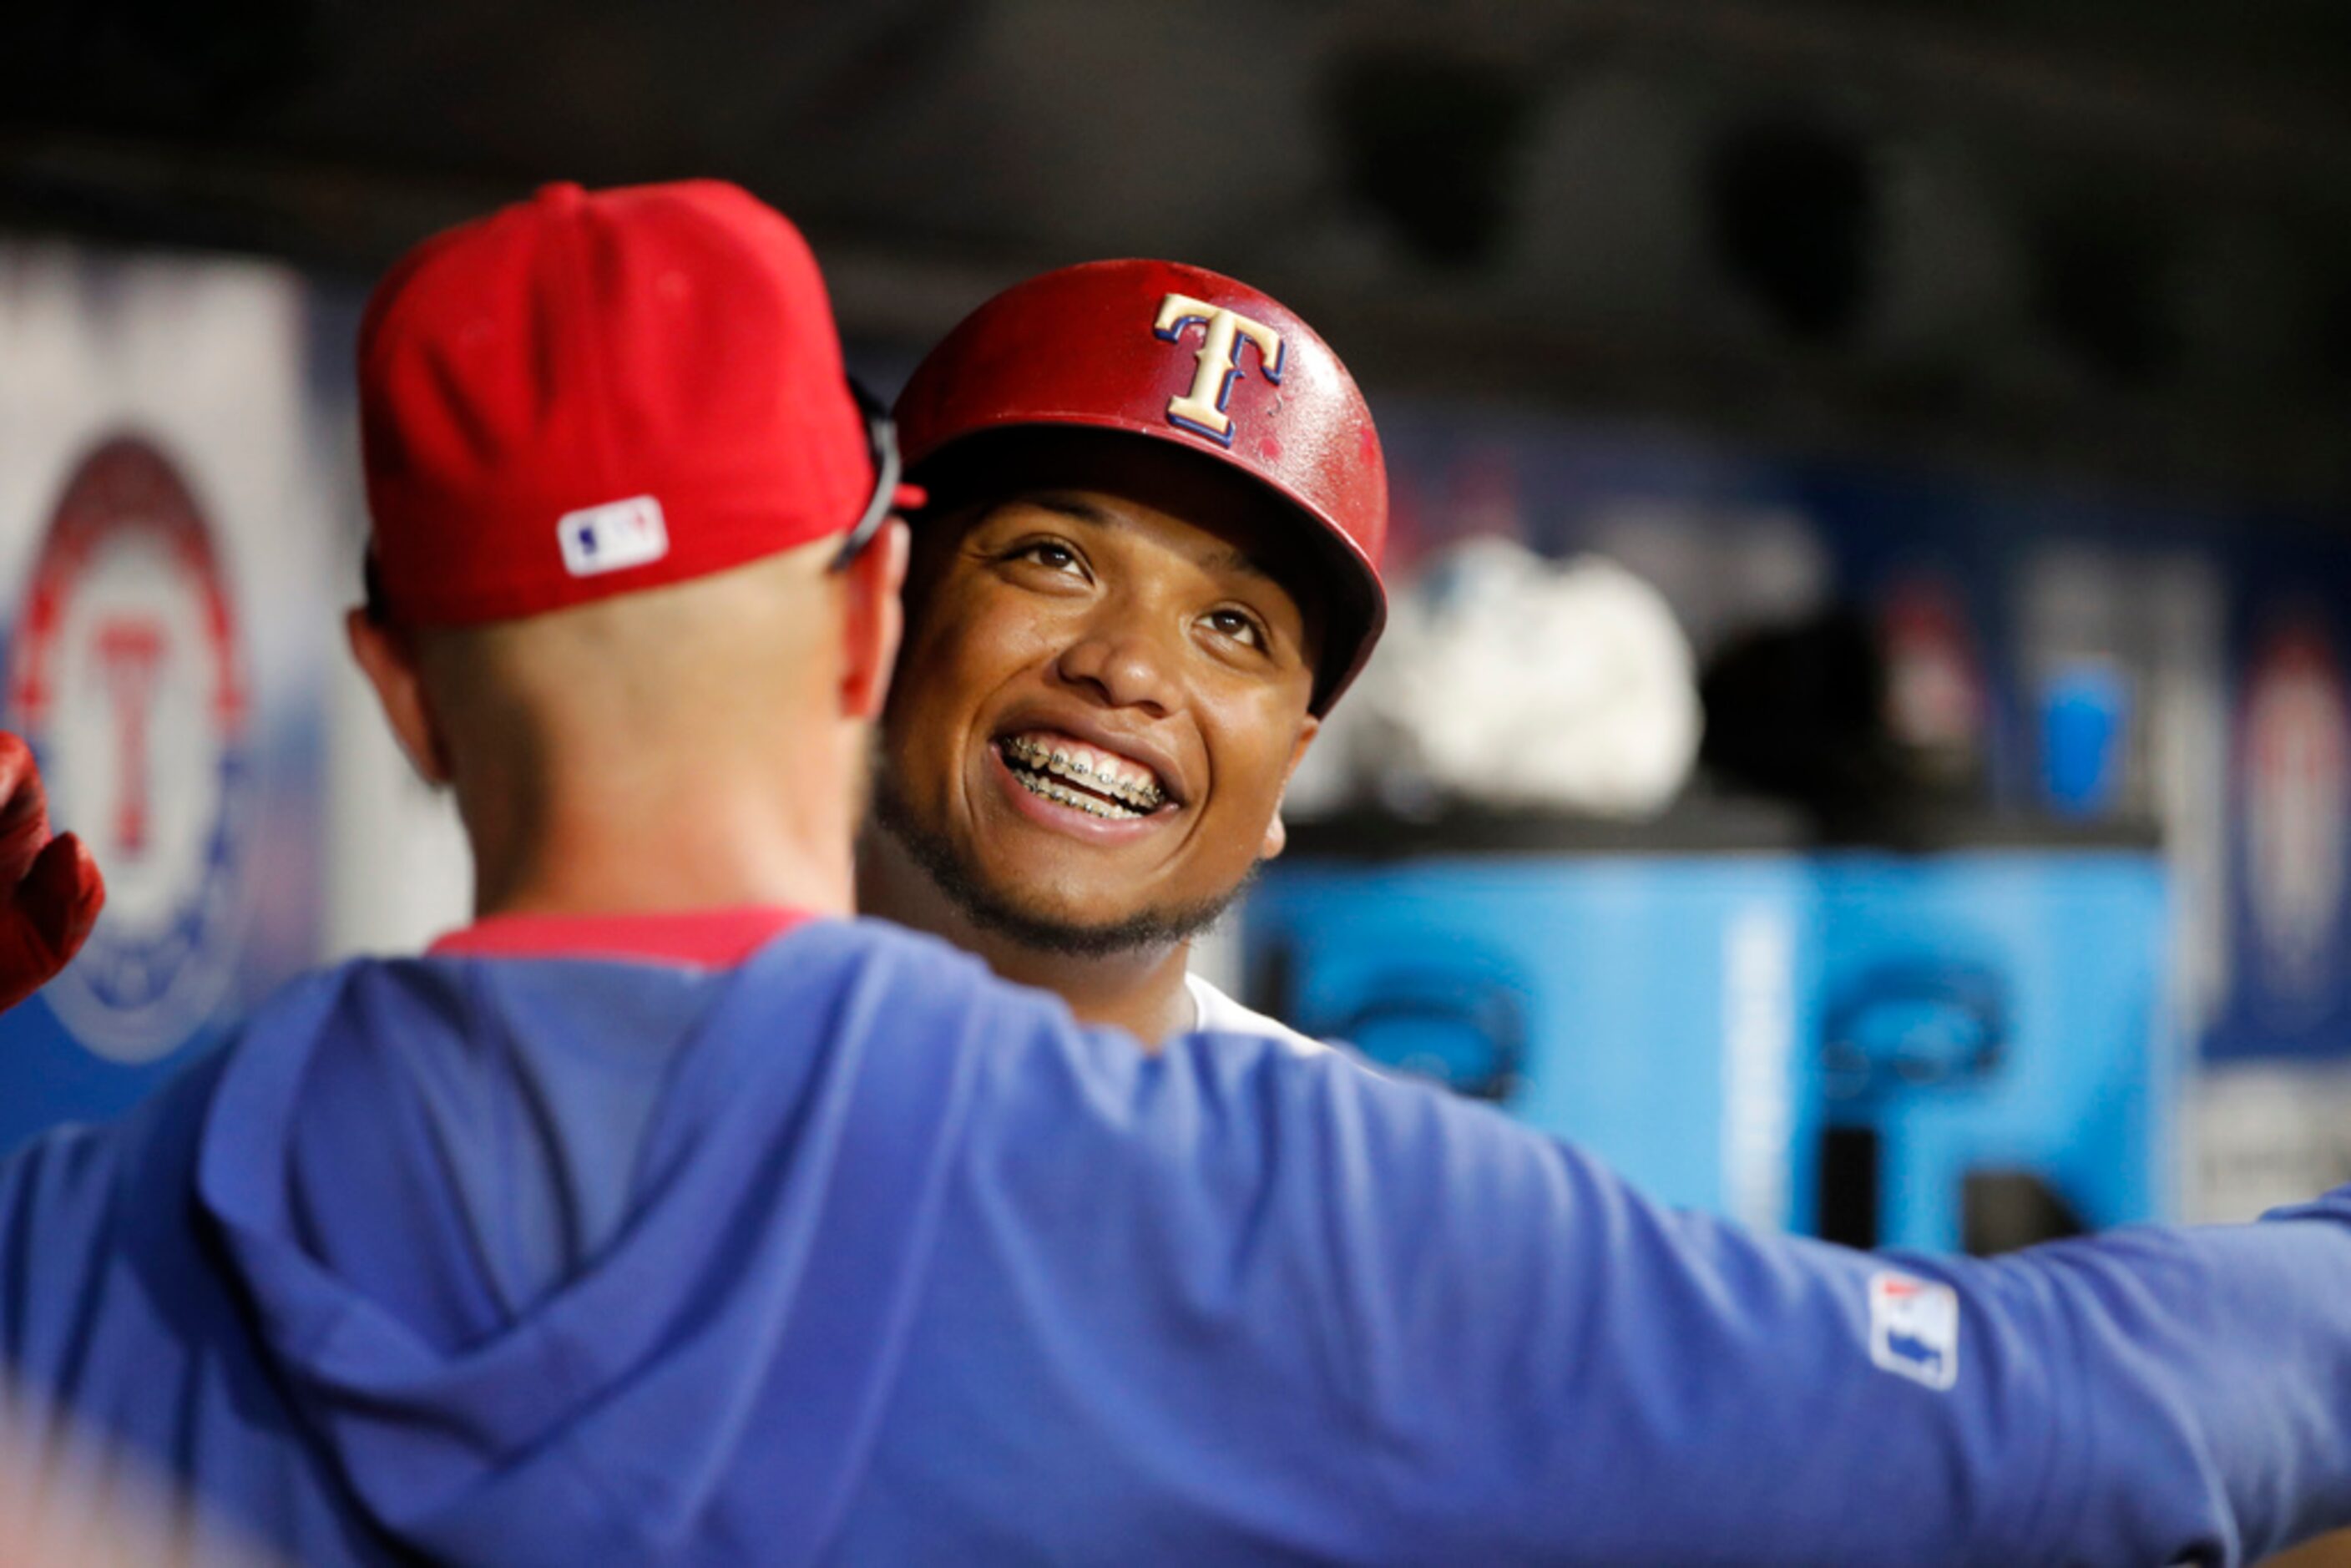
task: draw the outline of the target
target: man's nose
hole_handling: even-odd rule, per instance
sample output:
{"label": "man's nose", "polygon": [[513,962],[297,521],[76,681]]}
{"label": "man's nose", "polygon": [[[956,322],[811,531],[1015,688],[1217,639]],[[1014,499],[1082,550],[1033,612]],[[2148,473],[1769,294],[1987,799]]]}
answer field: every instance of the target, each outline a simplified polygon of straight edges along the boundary
{"label": "man's nose", "polygon": [[1094,628],[1068,646],[1056,662],[1056,672],[1065,681],[1090,688],[1110,706],[1142,709],[1158,717],[1175,707],[1176,672],[1172,653],[1157,639],[1131,623]]}

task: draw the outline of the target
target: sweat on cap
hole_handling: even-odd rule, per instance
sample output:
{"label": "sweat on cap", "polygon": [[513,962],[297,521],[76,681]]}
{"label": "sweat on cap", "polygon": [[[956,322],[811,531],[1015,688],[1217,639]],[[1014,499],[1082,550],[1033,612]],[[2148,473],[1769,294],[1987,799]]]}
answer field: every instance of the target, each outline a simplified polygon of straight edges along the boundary
{"label": "sweat on cap", "polygon": [[459,624],[517,618],[702,576],[852,529],[865,511],[876,482],[866,423],[848,385],[828,293],[806,241],[783,215],[731,183],[695,181],[589,193],[567,183],[424,241],[396,264],[374,290],[362,319],[359,351],[362,448],[377,590],[391,617],[415,624]]}

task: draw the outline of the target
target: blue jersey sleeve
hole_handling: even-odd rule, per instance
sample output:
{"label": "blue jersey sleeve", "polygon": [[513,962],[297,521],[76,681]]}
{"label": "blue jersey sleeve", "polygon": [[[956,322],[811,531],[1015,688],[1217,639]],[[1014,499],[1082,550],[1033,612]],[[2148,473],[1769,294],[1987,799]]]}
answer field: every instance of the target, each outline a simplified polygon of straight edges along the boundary
{"label": "blue jersey sleeve", "polygon": [[[2351,1195],[2246,1226],[2121,1231],[1992,1260],[1888,1258],[1740,1228],[1647,1201],[1593,1160],[1478,1107],[1353,1067],[1229,1040],[1191,1040],[1148,1061],[1120,1041],[1086,1040],[1040,1076],[1031,1057],[1008,1113],[975,1122],[977,1188],[946,1269],[980,1249],[1020,1284],[1005,1310],[1025,1320],[1025,1352],[981,1356],[1063,1368],[993,1395],[1012,1416],[1099,1455],[1105,1496],[1166,1485],[1226,1511],[1231,1548],[1400,1562],[1865,1564],[2244,1563],[2351,1514]],[[956,1293],[967,1310],[990,1290],[967,1275]]]}
{"label": "blue jersey sleeve", "polygon": [[1442,1454],[1423,1504],[1470,1530],[1480,1513],[1517,1521],[1510,1547],[1573,1542],[1577,1558],[1606,1563],[1708,1562],[1725,1554],[1813,1564],[2244,1563],[2346,1516],[2351,1494],[2351,1200],[2340,1196],[2257,1226],[2118,1232],[1991,1260],[1889,1259],[1739,1228],[1649,1203],[1591,1159],[1468,1105],[1327,1072],[1278,1117],[1299,1170],[1269,1177],[1298,1200],[1291,1219],[1322,1261],[1311,1282],[1320,1311],[1354,1337],[1369,1426],[1419,1434],[1427,1453]]}

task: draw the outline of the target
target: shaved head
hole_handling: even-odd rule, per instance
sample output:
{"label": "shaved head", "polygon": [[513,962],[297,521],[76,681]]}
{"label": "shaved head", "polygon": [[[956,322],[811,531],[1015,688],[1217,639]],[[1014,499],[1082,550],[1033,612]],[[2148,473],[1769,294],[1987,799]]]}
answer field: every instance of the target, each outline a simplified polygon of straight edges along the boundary
{"label": "shaved head", "polygon": [[679,883],[678,866],[705,860],[718,884],[732,862],[755,888],[778,880],[743,864],[745,845],[827,846],[825,877],[848,903],[847,847],[863,809],[871,722],[880,705],[897,634],[896,590],[905,554],[902,525],[845,572],[830,570],[841,547],[830,538],[695,579],[529,617],[465,627],[390,628],[355,617],[351,639],[404,746],[426,779],[452,787],[476,854],[476,904],[504,908],[540,889],[594,878],[659,889]]}
{"label": "shaved head", "polygon": [[838,664],[837,582],[822,570],[834,546],[826,540],[713,575],[529,618],[465,628],[424,628],[414,634],[419,670],[462,774],[471,759],[515,761],[510,754],[546,747],[593,747],[601,769],[662,767],[662,753],[682,747],[692,757],[725,756],[775,743],[830,685]]}

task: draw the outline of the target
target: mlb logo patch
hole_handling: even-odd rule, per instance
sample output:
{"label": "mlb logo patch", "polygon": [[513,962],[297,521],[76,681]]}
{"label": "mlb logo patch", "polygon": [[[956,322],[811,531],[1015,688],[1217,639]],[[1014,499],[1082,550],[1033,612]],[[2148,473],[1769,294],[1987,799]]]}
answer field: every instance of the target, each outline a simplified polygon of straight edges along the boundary
{"label": "mlb logo patch", "polygon": [[1939,1391],[1950,1388],[1956,1381],[1959,1313],[1959,1298],[1950,1287],[1882,1270],[1869,1279],[1869,1347],[1872,1362],[1877,1366]]}
{"label": "mlb logo patch", "polygon": [[647,564],[665,557],[668,548],[664,516],[657,500],[650,495],[566,513],[558,525],[559,542],[567,570],[575,577],[584,577]]}

